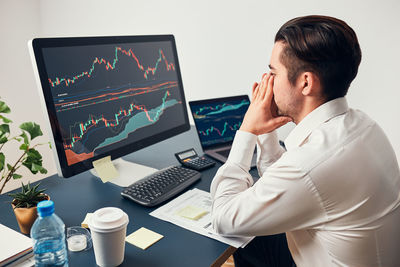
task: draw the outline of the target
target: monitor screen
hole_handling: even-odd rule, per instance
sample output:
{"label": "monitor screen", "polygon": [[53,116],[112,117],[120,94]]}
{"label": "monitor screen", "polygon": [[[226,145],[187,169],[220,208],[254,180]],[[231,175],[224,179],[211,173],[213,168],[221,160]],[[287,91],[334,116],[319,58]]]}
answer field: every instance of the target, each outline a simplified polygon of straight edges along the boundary
{"label": "monitor screen", "polygon": [[114,159],[173,136],[190,128],[187,115],[186,105],[174,37],[170,35],[160,36],[126,36],[104,37],[46,38],[33,39],[31,49],[34,62],[34,69],[37,73],[40,81],[40,90],[45,102],[46,111],[48,115],[55,146],[58,166],[61,171],[60,175],[68,177],[91,168],[93,161],[109,155]]}
{"label": "monitor screen", "polygon": [[232,142],[237,131],[240,127],[246,112],[250,104],[247,94],[238,96],[192,101],[189,102],[190,107],[200,141],[203,148],[207,148],[212,146],[225,145]]}

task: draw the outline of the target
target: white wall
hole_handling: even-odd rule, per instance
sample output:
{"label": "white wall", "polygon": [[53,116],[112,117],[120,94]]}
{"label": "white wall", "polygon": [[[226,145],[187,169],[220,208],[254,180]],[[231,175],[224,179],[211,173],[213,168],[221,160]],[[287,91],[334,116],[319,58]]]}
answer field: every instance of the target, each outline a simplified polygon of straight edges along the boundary
{"label": "white wall", "polygon": [[[42,126],[43,131],[45,121],[38,100],[38,94],[27,47],[27,41],[40,34],[40,9],[39,2],[35,1],[0,0],[0,37],[0,92],[1,100],[6,102],[11,107],[11,114],[6,116],[13,120],[11,132],[14,135],[20,134],[19,125],[26,121],[34,121]],[[21,182],[34,181],[49,176],[40,174],[33,176],[24,166],[17,172],[23,175],[23,179],[19,180],[11,180],[7,185],[4,192],[21,186]],[[18,158],[22,155],[22,151],[18,150],[19,145],[15,141],[6,144],[2,150],[5,153],[7,162],[13,165]],[[44,155],[43,164],[48,170],[50,175],[56,172],[54,161],[52,157],[51,151],[48,146],[43,146],[37,149]],[[47,134],[44,130],[44,136],[33,140],[41,143],[45,142],[49,139]],[[3,183],[4,182],[0,182],[0,187]]]}
{"label": "white wall", "polygon": [[[185,91],[188,100],[248,93],[253,82],[258,80],[267,67],[275,33],[282,24],[293,17],[311,14],[321,14],[335,16],[346,21],[357,33],[363,53],[363,57],[358,76],[349,91],[348,100],[352,107],[362,109],[378,122],[388,135],[398,156],[400,155],[400,128],[396,120],[400,112],[399,98],[400,94],[397,78],[398,71],[400,34],[398,27],[400,23],[400,2],[393,0],[379,1],[347,0],[325,1],[315,0],[293,1],[284,0],[278,1],[220,1],[215,0],[189,1],[166,0],[138,1],[60,0],[40,0],[38,8],[32,8],[32,14],[26,16],[31,19],[40,17],[39,30],[31,25],[16,25],[16,32],[8,31],[6,35],[26,35],[26,27],[37,30],[43,36],[125,35],[173,33],[176,38]],[[9,88],[30,91],[34,86],[29,67],[24,67],[22,76],[30,76],[23,88],[15,86],[14,81],[19,79],[21,74],[8,69],[3,70],[6,74],[1,81],[2,89],[4,84]],[[31,105],[35,112],[40,109],[36,96],[32,94]],[[27,58],[20,56],[15,64],[27,64]],[[26,46],[19,44],[21,38],[14,37],[11,45]],[[292,126],[288,126],[280,132],[281,136],[285,136]],[[7,63],[14,60],[12,56],[7,56]],[[24,112],[20,110],[18,116],[23,117]],[[6,1],[10,7],[14,1]],[[4,54],[4,46],[0,50]]]}

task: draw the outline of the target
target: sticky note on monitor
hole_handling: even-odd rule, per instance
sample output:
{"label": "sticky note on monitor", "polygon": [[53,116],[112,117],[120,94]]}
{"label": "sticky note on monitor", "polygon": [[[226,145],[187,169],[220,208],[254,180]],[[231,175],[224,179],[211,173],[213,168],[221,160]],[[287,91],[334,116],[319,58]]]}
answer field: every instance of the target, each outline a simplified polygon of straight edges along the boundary
{"label": "sticky note on monitor", "polygon": [[104,183],[109,181],[119,176],[119,174],[115,167],[111,161],[111,158],[112,157],[108,156],[95,161],[93,161],[93,165],[98,175]]}
{"label": "sticky note on monitor", "polygon": [[205,210],[198,207],[193,206],[189,205],[179,210],[176,214],[182,217],[187,218],[193,220],[197,220],[204,216],[204,215],[208,213],[209,212]]}
{"label": "sticky note on monitor", "polygon": [[126,237],[126,241],[144,250],[146,249],[164,237],[161,235],[157,233],[143,227]]}

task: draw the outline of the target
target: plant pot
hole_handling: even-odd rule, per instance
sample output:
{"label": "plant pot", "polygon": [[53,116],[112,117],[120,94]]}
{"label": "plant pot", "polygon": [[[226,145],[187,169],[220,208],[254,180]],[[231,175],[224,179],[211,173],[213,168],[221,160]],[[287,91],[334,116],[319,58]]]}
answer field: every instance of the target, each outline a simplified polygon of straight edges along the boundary
{"label": "plant pot", "polygon": [[[38,216],[37,213],[37,207],[23,208],[15,208],[15,204],[14,199],[11,204],[15,214],[21,233],[26,234],[30,234],[30,230],[34,222]],[[50,200],[50,196],[46,194],[42,194],[46,196],[46,200]]]}

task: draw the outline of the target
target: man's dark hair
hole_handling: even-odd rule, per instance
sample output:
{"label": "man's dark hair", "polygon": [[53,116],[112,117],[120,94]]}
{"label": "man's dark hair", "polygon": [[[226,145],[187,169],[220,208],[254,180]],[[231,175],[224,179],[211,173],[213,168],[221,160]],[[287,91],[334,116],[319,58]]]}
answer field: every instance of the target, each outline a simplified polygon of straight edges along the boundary
{"label": "man's dark hair", "polygon": [[313,15],[295,18],[287,22],[280,28],[275,37],[275,42],[281,41],[286,45],[280,56],[281,63],[288,69],[288,79],[292,85],[294,85],[300,73],[308,71],[315,73],[320,78],[324,96],[326,101],[345,96],[352,81],[356,77],[361,59],[361,52],[357,37],[353,29],[343,21],[333,17]]}

